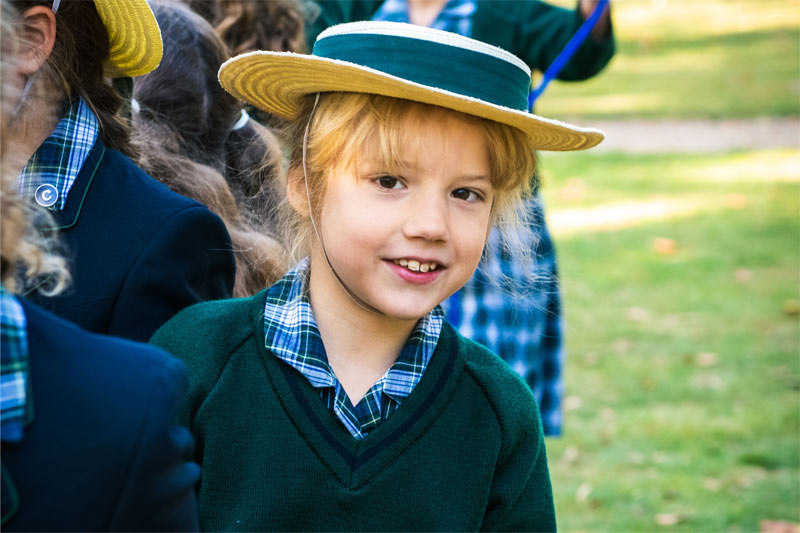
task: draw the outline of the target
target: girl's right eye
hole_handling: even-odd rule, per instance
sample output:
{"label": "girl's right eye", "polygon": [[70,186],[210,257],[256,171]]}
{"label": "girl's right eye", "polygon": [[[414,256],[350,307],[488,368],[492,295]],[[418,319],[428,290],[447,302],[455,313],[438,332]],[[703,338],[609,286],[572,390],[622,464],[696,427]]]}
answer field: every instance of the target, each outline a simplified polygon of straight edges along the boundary
{"label": "girl's right eye", "polygon": [[398,178],[391,176],[387,175],[383,175],[376,178],[374,180],[381,188],[390,189],[396,189],[404,187],[402,183]]}

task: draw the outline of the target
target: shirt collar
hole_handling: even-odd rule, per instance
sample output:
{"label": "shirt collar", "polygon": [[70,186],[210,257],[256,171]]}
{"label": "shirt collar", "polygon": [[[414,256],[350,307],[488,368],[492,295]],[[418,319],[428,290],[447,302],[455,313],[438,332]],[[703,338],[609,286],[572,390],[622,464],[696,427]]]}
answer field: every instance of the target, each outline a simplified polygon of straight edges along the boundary
{"label": "shirt collar", "polygon": [[[430,27],[463,35],[467,37],[471,36],[472,17],[477,9],[477,0],[449,0],[437,17],[430,25]],[[373,20],[409,23],[408,0],[386,0],[373,16]]]}
{"label": "shirt collar", "polygon": [[[329,364],[325,350],[311,307],[306,287],[310,262],[307,257],[267,291],[265,310],[265,339],[266,347],[305,376],[314,387],[336,387],[338,382]],[[421,378],[434,351],[441,333],[444,313],[438,306],[419,320],[395,362],[387,372],[373,387],[380,387],[384,393],[399,403],[409,395]]]}
{"label": "shirt collar", "polygon": [[18,177],[19,194],[24,198],[34,198],[38,204],[56,210],[63,210],[68,194],[99,135],[99,121],[82,97],[78,97],[70,106],[54,130],[30,158]]}
{"label": "shirt collar", "polygon": [[15,296],[0,285],[0,438],[5,442],[16,442],[22,440],[29,401],[27,392],[28,372],[28,349],[25,311]]}

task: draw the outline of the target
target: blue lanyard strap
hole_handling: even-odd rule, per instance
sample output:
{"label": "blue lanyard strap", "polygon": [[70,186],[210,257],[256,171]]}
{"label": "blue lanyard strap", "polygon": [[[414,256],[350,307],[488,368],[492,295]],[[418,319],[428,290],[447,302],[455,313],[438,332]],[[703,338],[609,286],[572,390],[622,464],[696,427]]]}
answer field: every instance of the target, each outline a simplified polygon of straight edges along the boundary
{"label": "blue lanyard strap", "polygon": [[591,14],[583,23],[564,48],[555,59],[544,73],[543,78],[539,85],[529,93],[528,104],[528,109],[531,110],[536,99],[542,94],[549,83],[555,78],[565,65],[571,58],[580,45],[584,42],[596,24],[608,3],[609,0],[599,0],[595,8]]}

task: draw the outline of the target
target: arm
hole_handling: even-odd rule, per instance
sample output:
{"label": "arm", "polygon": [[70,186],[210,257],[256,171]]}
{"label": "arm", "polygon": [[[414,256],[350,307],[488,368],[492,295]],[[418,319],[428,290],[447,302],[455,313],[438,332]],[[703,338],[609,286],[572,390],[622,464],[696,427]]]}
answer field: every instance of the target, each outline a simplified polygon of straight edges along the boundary
{"label": "arm", "polygon": [[198,465],[192,462],[193,439],[187,430],[173,425],[173,419],[178,406],[182,400],[187,384],[184,365],[170,357],[150,385],[150,395],[142,425],[138,432],[138,441],[130,464],[127,478],[109,525],[111,531],[127,530],[136,531],[199,531],[194,485],[199,479],[200,471]]}
{"label": "arm", "polygon": [[113,308],[109,322],[108,334],[146,342],[155,331],[181,309],[202,301],[229,298],[232,294],[235,272],[235,261],[229,236],[223,222],[206,208],[201,206],[193,206],[174,214],[164,222],[140,256],[125,281]]}
{"label": "arm", "polygon": [[496,466],[486,512],[481,530],[496,531],[556,531],[555,511],[543,436],[537,413],[531,396],[530,416],[523,427],[518,427],[514,435],[509,435],[509,431],[504,431],[504,445]]}
{"label": "arm", "polygon": [[[571,10],[538,1],[520,3],[519,22],[516,29],[515,52],[533,69],[544,72],[575,33],[596,4],[596,0],[581,0],[575,9]],[[607,8],[590,37],[583,43],[558,76],[559,80],[570,81],[585,80],[595,75],[605,67],[615,52],[615,43],[609,10]]]}

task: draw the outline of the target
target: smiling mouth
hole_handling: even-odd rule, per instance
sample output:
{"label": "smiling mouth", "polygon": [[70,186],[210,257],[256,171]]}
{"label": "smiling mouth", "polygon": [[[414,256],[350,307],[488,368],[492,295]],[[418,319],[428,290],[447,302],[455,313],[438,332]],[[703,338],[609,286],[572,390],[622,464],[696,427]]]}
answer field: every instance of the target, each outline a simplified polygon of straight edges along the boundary
{"label": "smiling mouth", "polygon": [[421,262],[416,260],[398,259],[393,261],[394,263],[409,270],[413,272],[420,272],[424,273],[435,270],[441,266],[435,262]]}

